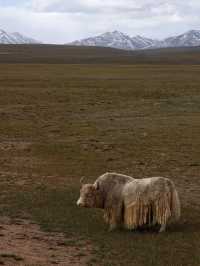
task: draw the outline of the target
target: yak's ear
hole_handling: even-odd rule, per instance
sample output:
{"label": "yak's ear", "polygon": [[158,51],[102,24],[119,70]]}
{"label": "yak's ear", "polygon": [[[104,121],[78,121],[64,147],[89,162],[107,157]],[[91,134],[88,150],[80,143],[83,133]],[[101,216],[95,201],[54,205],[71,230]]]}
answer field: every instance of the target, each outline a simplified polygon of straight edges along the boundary
{"label": "yak's ear", "polygon": [[99,190],[99,182],[95,182],[94,186],[95,190]]}

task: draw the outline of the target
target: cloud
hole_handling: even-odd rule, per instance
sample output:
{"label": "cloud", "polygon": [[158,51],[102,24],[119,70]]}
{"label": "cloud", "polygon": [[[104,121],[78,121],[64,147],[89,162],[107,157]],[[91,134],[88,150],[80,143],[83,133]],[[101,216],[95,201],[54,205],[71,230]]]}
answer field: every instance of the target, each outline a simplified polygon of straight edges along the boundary
{"label": "cloud", "polygon": [[29,5],[34,11],[39,12],[53,12],[76,13],[107,13],[111,14],[118,13],[139,13],[137,14],[143,13],[146,15],[148,10],[148,14],[154,13],[155,10],[163,12],[166,8],[170,10],[170,3],[173,3],[173,1],[167,1],[159,0],[155,1],[149,0],[128,0],[124,1],[120,0],[117,1],[113,0],[74,0],[70,2],[62,0],[32,0]]}
{"label": "cloud", "polygon": [[1,28],[12,32],[17,31],[45,42],[62,43],[66,43],[78,39],[102,33],[106,31],[120,30],[132,36],[137,34],[146,35],[147,37],[160,38],[166,37],[170,35],[178,34],[190,29],[199,27],[200,23],[200,4],[199,0],[170,0],[166,1],[162,0],[108,0],[75,0],[71,1],[63,0],[41,0],[17,1],[17,5],[15,4],[16,0],[8,0],[6,6],[0,1],[0,22]]}
{"label": "cloud", "polygon": [[154,20],[161,16],[169,21],[171,15],[171,21],[180,21],[185,19],[183,18],[190,18],[191,22],[193,20],[193,16],[198,16],[200,9],[200,0],[155,0],[112,0],[75,0],[71,1],[61,0],[31,0],[28,5],[34,12],[53,13],[59,13],[74,14],[76,13],[93,17],[95,16],[101,15],[103,19],[108,19],[114,17],[121,19],[126,19],[132,18],[134,22],[135,18],[139,21],[149,18],[149,19]]}

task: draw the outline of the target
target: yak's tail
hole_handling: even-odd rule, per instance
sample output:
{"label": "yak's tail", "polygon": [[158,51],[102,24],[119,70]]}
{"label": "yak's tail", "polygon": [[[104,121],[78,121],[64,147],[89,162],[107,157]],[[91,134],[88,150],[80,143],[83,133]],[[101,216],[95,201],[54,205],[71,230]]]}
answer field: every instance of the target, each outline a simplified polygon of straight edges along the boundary
{"label": "yak's tail", "polygon": [[179,219],[181,215],[181,206],[179,196],[177,191],[173,182],[171,180],[172,188],[172,194],[171,207],[172,219],[176,221],[179,220]]}

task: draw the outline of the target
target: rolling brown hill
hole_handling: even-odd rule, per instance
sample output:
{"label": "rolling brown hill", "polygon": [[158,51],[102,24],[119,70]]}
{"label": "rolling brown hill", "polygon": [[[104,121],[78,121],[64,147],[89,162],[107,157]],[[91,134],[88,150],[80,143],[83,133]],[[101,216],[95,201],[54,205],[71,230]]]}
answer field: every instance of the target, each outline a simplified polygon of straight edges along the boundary
{"label": "rolling brown hill", "polygon": [[182,48],[168,48],[151,50],[133,51],[127,51],[116,49],[111,48],[93,47],[81,47],[62,45],[0,45],[0,63],[34,63],[67,64],[137,64],[147,64],[151,63],[162,64],[200,64],[200,47]]}

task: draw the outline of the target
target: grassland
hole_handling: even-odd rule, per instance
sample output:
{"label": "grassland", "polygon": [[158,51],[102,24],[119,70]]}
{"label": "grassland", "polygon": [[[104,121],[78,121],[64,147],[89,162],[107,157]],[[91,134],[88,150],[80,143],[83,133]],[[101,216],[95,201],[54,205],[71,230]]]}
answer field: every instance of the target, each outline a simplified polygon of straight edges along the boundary
{"label": "grassland", "polygon": [[187,64],[200,65],[200,47],[167,48],[167,49],[128,51],[111,48],[93,47],[82,47],[63,45],[0,45],[0,55],[1,63],[12,63],[45,64],[119,64],[123,65],[142,64],[160,64],[158,65],[172,64],[183,65]]}
{"label": "grassland", "polygon": [[[170,64],[164,61],[160,64],[130,64],[129,60],[123,64],[63,64],[42,64],[15,64],[9,61],[9,64],[0,64],[0,186],[1,193],[0,210],[1,215],[31,219],[42,225],[44,230],[65,232],[66,236],[74,239],[74,245],[83,239],[91,241],[94,247],[93,257],[88,265],[177,266],[200,266],[200,154],[200,66],[191,64]],[[180,193],[182,205],[182,218],[179,224],[170,226],[167,232],[159,235],[154,232],[135,232],[119,231],[108,233],[100,210],[78,209],[75,204],[79,194],[79,179],[83,176],[87,177],[88,182],[93,181],[101,174],[107,171],[116,171],[138,178],[160,175],[170,177],[175,183]]]}

